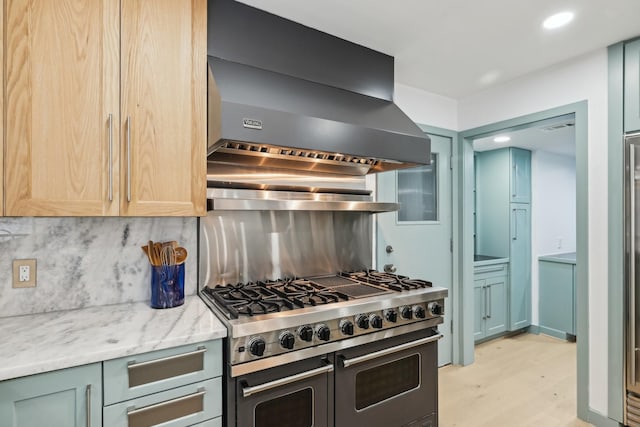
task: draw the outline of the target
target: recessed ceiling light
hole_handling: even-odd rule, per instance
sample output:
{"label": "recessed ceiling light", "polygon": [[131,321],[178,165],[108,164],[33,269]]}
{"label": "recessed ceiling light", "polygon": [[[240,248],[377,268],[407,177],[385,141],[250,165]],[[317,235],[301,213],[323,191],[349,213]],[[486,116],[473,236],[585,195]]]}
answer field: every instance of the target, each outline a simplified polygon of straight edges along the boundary
{"label": "recessed ceiling light", "polygon": [[510,141],[512,139],[508,136],[497,136],[499,137],[495,137],[493,141],[498,143],[502,143]]}
{"label": "recessed ceiling light", "polygon": [[566,11],[552,15],[545,19],[542,26],[546,29],[553,29],[561,27],[567,24],[573,20],[574,16],[573,12]]}

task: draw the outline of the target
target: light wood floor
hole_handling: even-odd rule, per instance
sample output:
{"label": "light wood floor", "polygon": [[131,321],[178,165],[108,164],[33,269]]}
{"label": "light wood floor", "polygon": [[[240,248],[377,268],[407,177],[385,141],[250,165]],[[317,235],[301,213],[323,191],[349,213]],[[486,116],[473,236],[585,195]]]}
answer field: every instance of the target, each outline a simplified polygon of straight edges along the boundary
{"label": "light wood floor", "polygon": [[523,334],[514,337],[498,339],[476,346],[474,364],[465,367],[449,366],[439,369],[439,427],[529,427],[583,427],[592,425],[576,419],[576,343],[570,343],[543,335]]}

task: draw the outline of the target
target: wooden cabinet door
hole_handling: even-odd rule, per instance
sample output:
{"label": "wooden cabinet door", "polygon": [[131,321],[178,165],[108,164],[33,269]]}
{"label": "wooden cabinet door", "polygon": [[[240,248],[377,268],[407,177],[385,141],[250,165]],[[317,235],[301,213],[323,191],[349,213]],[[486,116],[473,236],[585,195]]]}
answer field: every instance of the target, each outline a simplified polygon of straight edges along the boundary
{"label": "wooden cabinet door", "polygon": [[640,131],[640,40],[636,40],[626,44],[624,50],[624,128],[625,132]]}
{"label": "wooden cabinet door", "polygon": [[73,427],[87,426],[98,427],[102,424],[102,404],[101,363],[88,365],[0,382],[0,425],[8,427],[58,426]]}
{"label": "wooden cabinet door", "polygon": [[58,0],[54,1],[32,0],[4,0],[5,104],[6,111],[5,132],[5,214],[13,216],[78,216],[113,215],[118,213],[118,147],[109,148],[109,116],[113,118],[113,135],[118,135],[118,55],[119,19],[118,0]]}
{"label": "wooden cabinet door", "polygon": [[121,192],[121,214],[137,216],[182,216],[205,215],[206,208],[206,0],[122,0],[121,69],[121,165],[122,169]]}

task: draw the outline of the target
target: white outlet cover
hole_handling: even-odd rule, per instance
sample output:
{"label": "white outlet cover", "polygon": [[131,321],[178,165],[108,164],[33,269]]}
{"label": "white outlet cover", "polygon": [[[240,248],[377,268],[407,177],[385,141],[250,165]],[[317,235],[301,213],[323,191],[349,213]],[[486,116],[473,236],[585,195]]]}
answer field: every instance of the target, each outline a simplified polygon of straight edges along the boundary
{"label": "white outlet cover", "polygon": [[28,282],[30,279],[30,267],[28,266],[20,266],[19,271],[19,281],[24,282]]}

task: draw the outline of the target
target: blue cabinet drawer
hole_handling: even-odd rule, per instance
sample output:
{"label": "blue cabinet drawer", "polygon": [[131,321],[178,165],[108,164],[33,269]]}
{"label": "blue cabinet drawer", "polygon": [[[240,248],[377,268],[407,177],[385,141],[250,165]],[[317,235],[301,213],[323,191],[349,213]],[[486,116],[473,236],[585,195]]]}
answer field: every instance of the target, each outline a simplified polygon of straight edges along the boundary
{"label": "blue cabinet drawer", "polygon": [[221,379],[220,377],[184,386],[104,407],[103,412],[103,421],[105,426],[116,427],[130,427],[156,425],[160,424],[164,427],[180,427],[189,426],[206,421],[204,426],[213,426],[220,425],[219,420],[210,422],[207,421],[222,415]]}
{"label": "blue cabinet drawer", "polygon": [[501,264],[495,264],[483,266],[478,266],[474,267],[474,280],[480,280],[492,277],[500,276],[504,276],[508,275],[508,263]]}
{"label": "blue cabinet drawer", "polygon": [[221,340],[210,341],[125,357],[104,362],[103,366],[104,384],[104,406],[127,400],[219,376],[222,374],[222,361]]}

